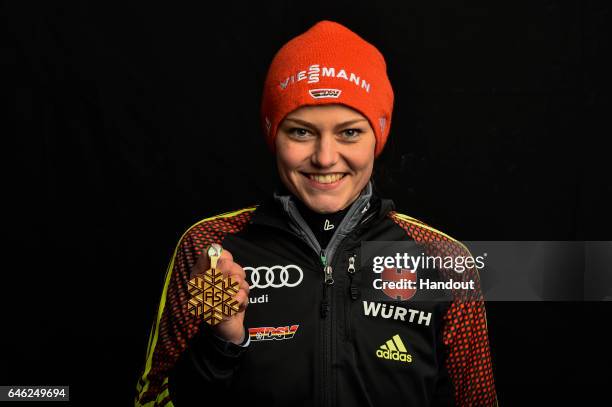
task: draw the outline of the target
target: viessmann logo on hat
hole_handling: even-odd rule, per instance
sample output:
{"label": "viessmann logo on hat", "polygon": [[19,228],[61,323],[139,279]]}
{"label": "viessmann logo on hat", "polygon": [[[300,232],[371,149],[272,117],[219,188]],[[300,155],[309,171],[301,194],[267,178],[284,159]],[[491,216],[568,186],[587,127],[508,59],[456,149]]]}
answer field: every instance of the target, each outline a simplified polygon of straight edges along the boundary
{"label": "viessmann logo on hat", "polygon": [[327,77],[343,79],[353,83],[357,86],[362,88],[369,93],[371,89],[371,84],[353,72],[347,73],[345,69],[338,70],[334,67],[321,66],[318,64],[313,64],[306,70],[302,70],[288,77],[284,80],[280,81],[279,85],[282,90],[286,89],[290,85],[305,80],[309,83],[318,83],[321,77]]}

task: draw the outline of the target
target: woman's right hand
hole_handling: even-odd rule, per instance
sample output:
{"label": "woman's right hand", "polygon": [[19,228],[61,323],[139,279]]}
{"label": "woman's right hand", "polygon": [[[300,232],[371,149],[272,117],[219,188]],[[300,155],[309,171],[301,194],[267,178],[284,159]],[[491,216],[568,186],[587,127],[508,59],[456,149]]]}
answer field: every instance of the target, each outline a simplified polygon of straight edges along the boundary
{"label": "woman's right hand", "polygon": [[[217,263],[217,270],[221,271],[224,277],[230,277],[235,281],[239,283],[239,290],[234,299],[238,301],[239,305],[239,311],[235,314],[229,317],[224,317],[224,320],[213,326],[213,332],[224,340],[238,344],[242,343],[245,339],[244,319],[245,311],[248,305],[248,298],[250,287],[246,280],[246,274],[242,267],[233,261],[233,256],[227,249],[223,249]],[[198,275],[203,275],[206,270],[210,269],[210,260],[205,249],[202,254],[198,259],[191,273],[190,280]]]}

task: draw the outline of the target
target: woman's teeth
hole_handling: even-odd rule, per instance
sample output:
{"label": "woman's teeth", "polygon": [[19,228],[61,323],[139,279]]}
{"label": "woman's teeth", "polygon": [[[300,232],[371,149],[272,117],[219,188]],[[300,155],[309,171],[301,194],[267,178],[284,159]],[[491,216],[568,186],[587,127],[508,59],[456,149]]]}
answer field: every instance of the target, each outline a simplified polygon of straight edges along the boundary
{"label": "woman's teeth", "polygon": [[309,174],[309,178],[319,183],[326,184],[332,183],[337,181],[344,177],[345,174],[341,173],[337,173],[333,174],[319,175],[313,174]]}

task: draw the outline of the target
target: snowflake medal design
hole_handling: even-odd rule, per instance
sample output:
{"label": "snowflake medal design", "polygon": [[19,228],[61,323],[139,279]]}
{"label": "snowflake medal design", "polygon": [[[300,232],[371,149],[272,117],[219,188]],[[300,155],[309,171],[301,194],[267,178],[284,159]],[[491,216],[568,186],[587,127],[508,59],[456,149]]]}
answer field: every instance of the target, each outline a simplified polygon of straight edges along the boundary
{"label": "snowflake medal design", "polygon": [[216,269],[217,262],[221,253],[221,246],[214,244],[209,247],[208,252],[210,258],[211,268],[205,271],[203,275],[199,275],[191,279],[188,283],[188,289],[190,298],[186,306],[188,311],[197,318],[201,318],[210,325],[213,326],[223,321],[224,317],[229,317],[237,313],[239,309],[239,303],[234,298],[239,289],[239,283],[230,277],[224,277],[222,273]]}

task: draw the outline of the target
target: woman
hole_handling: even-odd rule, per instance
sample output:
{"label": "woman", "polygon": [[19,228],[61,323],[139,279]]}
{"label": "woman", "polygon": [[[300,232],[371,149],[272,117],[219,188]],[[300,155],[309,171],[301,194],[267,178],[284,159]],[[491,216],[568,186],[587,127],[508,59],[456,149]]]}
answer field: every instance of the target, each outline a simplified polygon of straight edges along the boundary
{"label": "woman", "polygon": [[[323,20],[283,46],[275,56],[267,75],[262,102],[262,123],[268,145],[275,154],[281,183],[269,200],[255,206],[205,219],[192,226],[181,238],[168,270],[159,311],[151,333],[145,366],[137,386],[136,406],[190,406],[218,399],[223,402],[286,405],[406,406],[447,405],[484,406],[497,405],[486,328],[486,314],[481,296],[475,295],[470,302],[456,296],[445,302],[416,303],[400,293],[384,291],[382,297],[370,298],[372,270],[360,264],[361,242],[378,241],[418,242],[445,241],[460,249],[460,244],[424,223],[396,212],[392,201],[378,197],[370,180],[375,158],[381,153],[389,132],[394,95],[386,73],[386,63],[379,51],[347,28],[334,22]],[[239,283],[235,299],[239,312],[212,326],[193,316],[186,306],[190,298],[188,281],[211,267],[209,255],[220,256],[216,268]],[[395,315],[377,311],[394,309]]]}

